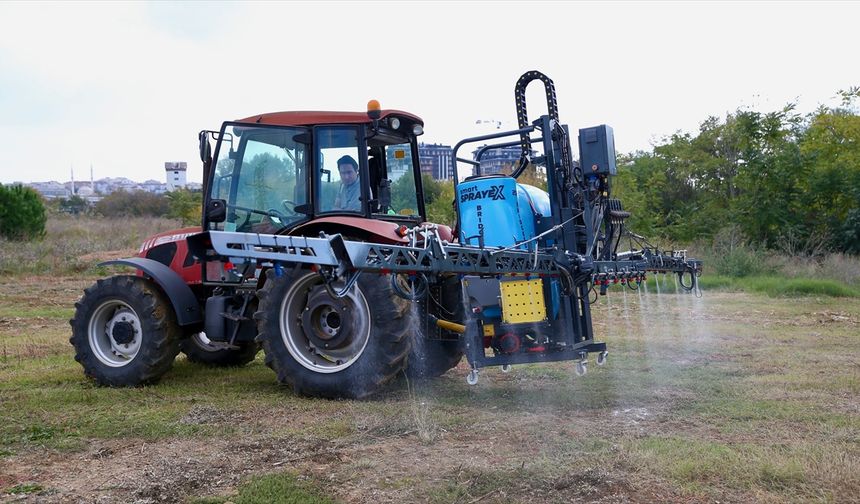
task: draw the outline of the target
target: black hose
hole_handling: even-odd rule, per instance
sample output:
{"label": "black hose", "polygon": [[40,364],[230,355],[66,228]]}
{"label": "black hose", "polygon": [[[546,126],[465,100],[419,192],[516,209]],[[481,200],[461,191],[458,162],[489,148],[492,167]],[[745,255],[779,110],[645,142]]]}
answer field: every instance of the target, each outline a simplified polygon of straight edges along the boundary
{"label": "black hose", "polygon": [[[686,271],[678,273],[679,282],[682,288],[688,291],[692,291],[696,284],[695,273],[691,270]],[[685,273],[689,273],[690,281],[689,285],[684,283],[684,277]]]}
{"label": "black hose", "polygon": [[334,290],[333,283],[329,282],[325,283],[325,287],[329,294],[331,296],[338,299],[345,297],[349,291],[354,285],[361,273],[361,270],[357,270],[352,273],[350,277],[346,280],[345,285],[341,290],[337,291]]}
{"label": "black hose", "polygon": [[[409,283],[412,285],[411,293],[404,291],[399,284],[397,280],[399,274],[392,274],[391,281],[392,290],[401,298],[411,301],[417,301],[424,298],[428,292],[428,281],[426,277],[422,272],[415,275],[410,275]],[[418,280],[418,285],[416,286],[415,281],[412,277]]]}

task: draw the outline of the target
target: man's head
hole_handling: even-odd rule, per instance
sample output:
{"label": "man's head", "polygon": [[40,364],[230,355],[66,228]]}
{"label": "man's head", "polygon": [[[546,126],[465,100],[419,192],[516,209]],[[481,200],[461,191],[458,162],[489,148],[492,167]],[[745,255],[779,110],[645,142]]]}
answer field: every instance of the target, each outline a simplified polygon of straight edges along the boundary
{"label": "man's head", "polygon": [[348,186],[354,184],[358,178],[358,164],[355,159],[350,156],[346,155],[337,160],[337,164],[341,180],[343,184]]}

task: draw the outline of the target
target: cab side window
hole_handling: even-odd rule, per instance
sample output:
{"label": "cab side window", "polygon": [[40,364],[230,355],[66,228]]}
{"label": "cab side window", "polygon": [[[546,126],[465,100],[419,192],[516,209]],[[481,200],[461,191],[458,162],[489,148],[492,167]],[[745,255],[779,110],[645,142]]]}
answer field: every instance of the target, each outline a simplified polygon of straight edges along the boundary
{"label": "cab side window", "polygon": [[331,212],[347,212],[364,214],[366,205],[364,201],[363,188],[364,181],[359,166],[358,130],[354,127],[320,127],[315,129],[318,149],[318,161],[315,169],[319,190],[319,209],[320,213]]}

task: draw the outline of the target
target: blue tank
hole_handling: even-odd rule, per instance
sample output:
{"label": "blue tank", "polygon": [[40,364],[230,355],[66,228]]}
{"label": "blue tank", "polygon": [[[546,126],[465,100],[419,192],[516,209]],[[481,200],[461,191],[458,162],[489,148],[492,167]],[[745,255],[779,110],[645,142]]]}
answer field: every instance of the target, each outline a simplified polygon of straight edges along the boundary
{"label": "blue tank", "polygon": [[[487,176],[459,183],[457,189],[457,200],[460,225],[459,242],[465,244],[475,246],[480,244],[479,237],[483,235],[483,244],[487,247],[508,247],[529,239],[535,236],[535,222],[536,214],[547,216],[551,213],[548,194],[535,187],[517,183],[514,178],[505,176]],[[528,249],[530,244],[523,244],[519,248]]]}
{"label": "blue tank", "polygon": [[[483,236],[484,247],[508,247],[532,238],[536,235],[536,216],[550,217],[551,213],[549,195],[544,191],[536,187],[524,184],[518,184],[513,177],[491,175],[466,181],[457,185],[457,200],[459,219],[459,243],[475,246],[480,245],[479,237]],[[558,280],[549,279],[551,318],[558,318],[560,303],[560,293]],[[483,316],[490,319],[501,317],[501,309],[498,305],[484,308]],[[522,244],[519,248],[533,250],[537,243]]]}

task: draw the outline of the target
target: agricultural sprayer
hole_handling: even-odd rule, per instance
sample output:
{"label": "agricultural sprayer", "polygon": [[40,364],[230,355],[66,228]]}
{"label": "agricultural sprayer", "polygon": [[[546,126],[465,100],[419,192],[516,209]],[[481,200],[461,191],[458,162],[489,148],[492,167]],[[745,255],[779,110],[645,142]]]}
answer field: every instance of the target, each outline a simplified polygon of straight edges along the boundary
{"label": "agricultural sprayer", "polygon": [[[471,369],[466,380],[475,385],[481,367],[574,360],[578,374],[585,374],[588,354],[597,354],[597,364],[606,362],[606,343],[594,341],[590,304],[612,284],[636,289],[649,271],[677,273],[686,289],[695,289],[702,263],[679,252],[662,252],[644,241],[634,250],[618,251],[621,238],[630,235],[623,224],[629,215],[611,195],[611,180],[616,171],[613,132],[607,125],[578,130],[579,160],[574,160],[568,128],[559,122],[553,81],[533,70],[520,77],[515,88],[518,129],[464,139],[453,148],[455,226],[426,222],[417,139],[424,131],[421,118],[398,110],[383,110],[372,100],[366,112],[283,112],[263,114],[224,123],[219,131],[202,131],[198,137],[205,178],[202,226],[165,232],[146,240],[137,257],[103,263],[132,266],[138,273],[104,278],[86,290],[71,321],[76,356],[86,374],[105,386],[129,386],[152,382],[165,374],[180,350],[192,361],[216,365],[240,365],[252,361],[262,346],[266,364],[297,393],[327,397],[361,397],[371,394],[400,373],[432,378],[452,368],[465,356]],[[490,149],[518,147],[521,153],[510,174],[483,174],[481,160]],[[547,114],[529,122],[525,97],[526,86],[536,79],[545,86]],[[547,191],[517,181],[527,169],[545,174]],[[459,158],[461,147],[476,146],[475,160]],[[460,181],[460,166],[470,166],[472,174]]]}

